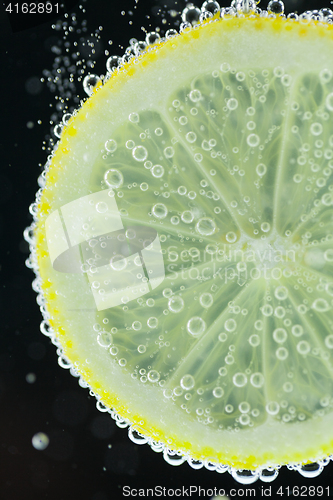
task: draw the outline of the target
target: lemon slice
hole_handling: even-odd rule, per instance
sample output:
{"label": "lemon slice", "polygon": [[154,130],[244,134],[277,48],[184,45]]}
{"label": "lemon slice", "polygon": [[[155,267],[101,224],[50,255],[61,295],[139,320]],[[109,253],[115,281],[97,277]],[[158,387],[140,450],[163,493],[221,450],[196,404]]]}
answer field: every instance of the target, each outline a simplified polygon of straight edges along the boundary
{"label": "lemon slice", "polygon": [[333,101],[333,28],[328,24],[245,15],[215,18],[154,45],[112,73],[105,83],[96,85],[93,94],[67,124],[47,166],[45,187],[37,195],[33,256],[42,293],[43,328],[62,349],[61,364],[68,364],[96,394],[100,408],[111,409],[140,436],[156,449],[168,451],[180,462],[184,456],[195,468],[204,463],[214,469],[224,464],[234,470],[312,463],[329,456],[333,448],[333,332],[333,247],[332,243]]}

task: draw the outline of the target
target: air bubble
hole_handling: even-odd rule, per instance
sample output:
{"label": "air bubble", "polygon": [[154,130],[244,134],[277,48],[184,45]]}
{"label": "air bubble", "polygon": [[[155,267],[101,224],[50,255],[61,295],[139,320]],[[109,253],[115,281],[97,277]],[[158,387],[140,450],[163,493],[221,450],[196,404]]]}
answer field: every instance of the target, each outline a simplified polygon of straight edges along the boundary
{"label": "air bubble", "polygon": [[323,131],[323,127],[320,123],[316,122],[311,124],[310,129],[311,134],[315,136],[319,136],[322,132]]}
{"label": "air bubble", "polygon": [[283,390],[288,393],[293,391],[293,384],[290,382],[285,382],[282,387],[283,387]]}
{"label": "air bubble", "polygon": [[189,390],[193,389],[194,385],[195,385],[195,381],[194,377],[189,374],[186,374],[181,378],[180,383],[181,387],[185,390]]}
{"label": "air bubble", "polygon": [[83,81],[83,88],[87,95],[89,96],[93,94],[94,88],[100,80],[99,76],[98,76],[94,74],[90,74],[86,75]]}
{"label": "air bubble", "polygon": [[169,310],[174,313],[178,313],[182,311],[184,307],[184,303],[183,299],[179,296],[175,295],[176,296],[172,296],[169,300],[168,305]]}
{"label": "air bubble", "polygon": [[215,387],[212,392],[214,397],[216,398],[220,398],[224,395],[224,391],[222,387]]}
{"label": "air bubble", "polygon": [[154,165],[151,169],[152,174],[155,178],[159,178],[163,176],[164,174],[164,170],[163,166],[159,165]]}
{"label": "air bubble", "polygon": [[303,341],[298,342],[297,346],[297,350],[300,354],[305,355],[309,353],[311,349],[310,345],[307,341],[303,340]]}
{"label": "air bubble", "polygon": [[242,387],[246,385],[247,383],[247,377],[244,373],[238,372],[233,377],[233,382],[236,387]]}
{"label": "air bubble", "polygon": [[160,35],[156,32],[151,32],[146,35],[146,39],[145,40],[147,45],[152,45],[159,42],[160,40]]}
{"label": "air bubble", "polygon": [[329,249],[324,252],[324,257],[327,262],[333,262],[333,249]]}
{"label": "air bubble", "polygon": [[256,334],[254,334],[249,337],[249,342],[252,347],[256,347],[256,346],[260,345],[260,337]]}
{"label": "air bubble", "polygon": [[293,179],[293,180],[295,183],[299,183],[303,180],[303,176],[300,174],[294,174]]}
{"label": "air bubble", "polygon": [[96,211],[99,213],[106,213],[108,210],[108,205],[104,202],[98,202],[96,205]]}
{"label": "air bubble", "polygon": [[238,407],[239,411],[244,414],[248,413],[250,410],[250,404],[248,402],[244,401],[238,405]]}
{"label": "air bubble", "polygon": [[53,131],[56,137],[59,138],[61,137],[61,135],[63,128],[63,124],[58,124],[54,127]]}
{"label": "air bubble", "polygon": [[110,347],[110,346],[112,343],[112,336],[109,332],[103,331],[98,334],[97,339],[98,344],[102,347],[106,347],[104,348]]}
{"label": "air bubble", "polygon": [[164,204],[160,203],[158,203],[154,205],[152,209],[152,214],[153,212],[154,216],[161,219],[166,217],[168,213],[168,209],[167,208]]}
{"label": "air bubble", "polygon": [[325,299],[319,298],[313,302],[313,303],[311,307],[317,311],[320,312],[325,312],[329,310],[330,308],[329,304],[328,303]]}
{"label": "air bubble", "polygon": [[186,139],[189,143],[193,143],[195,142],[197,137],[195,133],[193,132],[188,132],[185,137],[186,137]]}
{"label": "air bubble", "polygon": [[121,255],[114,255],[110,260],[110,264],[111,268],[117,271],[121,271],[125,269],[127,266],[127,259],[125,258]]}
{"label": "air bubble", "polygon": [[260,139],[258,135],[256,134],[249,134],[247,137],[247,144],[251,147],[255,147],[259,145]]}
{"label": "air bubble", "polygon": [[263,386],[264,384],[264,377],[262,373],[258,372],[254,373],[250,376],[250,381],[251,385],[257,388],[259,388]]}
{"label": "air bubble", "polygon": [[209,293],[204,293],[200,296],[199,301],[202,307],[207,308],[211,307],[211,306],[213,303],[213,296]]}
{"label": "air bubble", "polygon": [[324,206],[329,206],[333,204],[333,197],[332,193],[326,193],[322,196],[321,200]]}
{"label": "air bubble", "polygon": [[197,316],[190,319],[187,324],[187,329],[188,333],[194,337],[200,336],[204,332],[206,328],[206,324],[202,318]]}
{"label": "air bubble", "polygon": [[229,98],[227,102],[227,106],[229,110],[233,110],[237,109],[238,105],[238,103],[237,99],[233,98]]}
{"label": "air bubble", "polygon": [[281,347],[276,350],[276,357],[280,360],[286,360],[289,355],[289,353],[287,349],[283,347]]}
{"label": "air bubble", "polygon": [[269,231],[271,226],[270,225],[268,222],[263,222],[260,227],[262,228],[260,229],[264,232],[268,232]]}
{"label": "air bubble", "polygon": [[[172,397],[173,393],[174,392],[170,389],[164,389],[163,393],[164,397],[168,399]],[[170,462],[168,463],[173,463],[171,462]]]}
{"label": "air bubble", "polygon": [[273,311],[273,307],[271,305],[267,304],[265,304],[261,309],[263,315],[267,317],[272,315]]}
{"label": "air bubble", "polygon": [[228,243],[232,243],[236,242],[237,238],[237,235],[233,232],[228,232],[226,235],[226,241],[227,239]]}
{"label": "air bubble", "polygon": [[287,340],[288,334],[287,336],[287,331],[283,328],[276,328],[273,332],[273,339],[278,343],[283,343]]}
{"label": "air bubble", "polygon": [[172,38],[177,35],[178,35],[178,33],[176,29],[170,29],[166,31],[165,35],[166,39],[168,39]]}
{"label": "air bubble", "polygon": [[113,153],[117,150],[117,143],[114,139],[110,139],[105,142],[105,148],[108,152]]}
{"label": "air bubble", "polygon": [[121,58],[117,57],[119,56],[114,55],[109,57],[106,62],[106,68],[109,73],[113,72],[118,66],[120,62]]}
{"label": "air bubble", "polygon": [[147,321],[147,323],[148,327],[153,329],[157,327],[158,325],[158,319],[155,317],[150,317]]}
{"label": "air bubble", "polygon": [[129,120],[133,123],[138,123],[140,120],[139,114],[134,112],[129,114]]}
{"label": "air bubble", "polygon": [[132,155],[134,159],[140,162],[142,162],[146,160],[148,156],[148,152],[146,148],[142,146],[136,146],[132,151]]}
{"label": "air bubble", "polygon": [[189,93],[189,97],[192,102],[197,102],[201,99],[202,95],[200,91],[198,89],[194,89]]}
{"label": "air bubble", "polygon": [[214,234],[216,230],[216,226],[215,222],[211,219],[207,217],[203,217],[205,218],[202,218],[197,222],[196,227],[197,232],[205,236],[208,236]]}
{"label": "air bubble", "polygon": [[286,287],[282,286],[278,286],[275,290],[274,293],[275,297],[279,300],[285,300],[288,296],[288,291]]}
{"label": "air bubble", "polygon": [[304,332],[302,325],[293,325],[291,328],[291,333],[296,337],[300,337]]}
{"label": "air bubble", "polygon": [[220,6],[218,2],[215,0],[207,0],[202,4],[201,11],[204,12],[209,12],[214,15],[215,14],[220,10]]}
{"label": "air bubble", "polygon": [[191,223],[194,219],[194,216],[192,212],[188,210],[185,210],[181,215],[181,220],[187,224]]}
{"label": "air bubble", "polygon": [[325,344],[329,349],[333,349],[333,334],[326,336],[325,339]]}
{"label": "air bubble", "polygon": [[235,320],[231,318],[231,319],[226,320],[224,324],[224,327],[227,331],[232,332],[236,329],[237,325],[236,321]]}
{"label": "air bubble", "polygon": [[182,12],[182,20],[184,23],[188,23],[192,25],[198,24],[201,12],[201,10],[197,7],[192,4],[188,5],[190,6],[184,8]]}
{"label": "air bubble", "polygon": [[158,371],[154,370],[150,370],[148,373],[148,379],[149,381],[155,383],[153,382],[158,382],[159,378],[160,380],[160,375]]}
{"label": "air bubble", "polygon": [[241,72],[237,72],[236,75],[236,77],[237,81],[241,82],[245,80],[245,73]]}
{"label": "air bubble", "polygon": [[329,111],[333,111],[333,93],[331,93],[327,95],[325,102],[326,106]]}
{"label": "air bubble", "polygon": [[269,13],[278,14],[278,15],[283,14],[284,10],[284,3],[280,0],[271,0],[268,4],[267,9]]}
{"label": "air bubble", "polygon": [[268,414],[272,415],[276,415],[279,411],[280,407],[278,403],[274,401],[270,401],[266,406],[266,410]]}
{"label": "air bubble", "polygon": [[175,153],[175,152],[173,148],[174,147],[169,146],[164,149],[164,156],[168,159],[173,157]]}
{"label": "air bubble", "polygon": [[119,188],[123,183],[123,175],[116,169],[109,169],[104,175],[104,179],[106,183],[109,187],[115,188]]}
{"label": "air bubble", "polygon": [[227,334],[224,332],[220,333],[218,336],[218,340],[221,342],[226,342],[226,341],[228,338]]}
{"label": "air bubble", "polygon": [[267,169],[266,165],[265,165],[261,163],[262,164],[258,164],[256,168],[256,173],[261,177],[265,175],[267,171]]}
{"label": "air bubble", "polygon": [[37,450],[45,450],[49,444],[49,438],[45,433],[39,432],[40,433],[36,433],[32,438],[32,443],[33,447]]}

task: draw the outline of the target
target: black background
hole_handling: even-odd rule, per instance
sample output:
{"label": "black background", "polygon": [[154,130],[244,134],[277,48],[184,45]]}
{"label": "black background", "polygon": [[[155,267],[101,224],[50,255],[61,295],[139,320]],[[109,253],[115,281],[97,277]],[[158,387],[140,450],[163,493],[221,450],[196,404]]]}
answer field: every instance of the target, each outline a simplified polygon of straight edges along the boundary
{"label": "black background", "polygon": [[[55,44],[61,45],[62,34],[50,28],[55,19],[47,18],[9,17],[1,5],[0,19],[1,79],[0,107],[1,111],[0,134],[0,341],[0,500],[28,500],[32,499],[65,500],[73,499],[92,500],[123,499],[122,487],[145,488],[161,485],[170,488],[197,486],[204,488],[236,488],[235,498],[246,497],[246,488],[256,488],[256,498],[261,497],[261,488],[270,486],[259,482],[246,487],[239,484],[227,473],[222,475],[202,469],[193,471],[186,463],[178,467],[172,467],[146,445],[138,447],[128,439],[126,430],[118,428],[108,415],[97,411],[94,400],[67,371],[58,366],[55,350],[49,339],[40,333],[39,325],[42,318],[31,285],[33,274],[24,264],[28,254],[28,247],[22,236],[24,228],[32,222],[28,209],[38,188],[37,181],[48,152],[42,149],[43,140],[51,134],[50,116],[54,112],[55,96],[46,83],[38,84],[44,69],[52,69],[55,55],[50,48]],[[182,0],[175,7],[172,1],[146,0],[124,0],[120,2],[112,0],[88,0],[84,3],[85,15],[79,8],[79,2],[67,1],[63,12],[77,12],[80,19],[87,19],[88,34],[103,25],[102,42],[98,47],[96,73],[105,73],[105,49],[109,49],[111,54],[122,54],[121,45],[126,47],[130,38],[144,39],[141,25],[148,29],[161,25],[159,7],[182,9],[186,3]],[[317,479],[305,479],[296,472],[283,468],[278,478],[272,483],[272,495],[281,486],[330,485],[333,468],[331,463]],[[329,3],[308,3],[295,0],[285,4],[287,12],[329,7]],[[36,432],[44,432],[50,437],[50,445],[43,451],[37,451],[30,442]],[[26,377],[30,372],[36,375],[36,381],[28,384]],[[76,93],[83,97],[82,84],[76,84]],[[113,40],[112,49],[108,44],[109,39]],[[196,494],[191,498],[204,498]],[[284,497],[288,496],[285,488]]]}

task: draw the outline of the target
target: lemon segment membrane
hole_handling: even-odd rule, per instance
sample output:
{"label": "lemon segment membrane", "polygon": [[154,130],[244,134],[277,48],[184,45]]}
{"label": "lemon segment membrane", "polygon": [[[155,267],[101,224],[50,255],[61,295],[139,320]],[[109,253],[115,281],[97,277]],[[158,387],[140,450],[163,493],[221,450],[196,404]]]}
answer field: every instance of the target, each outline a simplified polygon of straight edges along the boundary
{"label": "lemon segment membrane", "polygon": [[99,401],[120,421],[131,424],[130,435],[147,442],[173,460],[203,463],[223,472],[223,464],[232,472],[242,469],[258,471],[268,467],[324,461],[333,451],[333,315],[332,179],[333,165],[333,32],[331,24],[303,22],[253,15],[208,21],[158,44],[112,73],[70,120],[46,168],[46,182],[37,197],[35,222],[29,237],[32,248],[32,264],[37,274],[36,289],[42,293],[43,311],[55,343],[63,348],[62,360],[91,387]]}

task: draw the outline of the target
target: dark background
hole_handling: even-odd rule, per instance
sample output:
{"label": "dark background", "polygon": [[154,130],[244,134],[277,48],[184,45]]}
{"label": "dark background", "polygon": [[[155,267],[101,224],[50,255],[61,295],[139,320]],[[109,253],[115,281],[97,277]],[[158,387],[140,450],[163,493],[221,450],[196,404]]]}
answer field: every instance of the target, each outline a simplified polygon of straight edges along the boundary
{"label": "dark background", "polygon": [[[257,497],[261,497],[261,488],[270,486],[259,482],[247,487],[239,484],[227,473],[222,475],[202,469],[193,471],[186,463],[178,467],[172,467],[146,445],[138,447],[128,439],[126,430],[118,428],[108,414],[97,412],[94,400],[67,371],[58,366],[55,350],[49,339],[41,334],[39,325],[42,318],[31,285],[33,274],[24,264],[30,252],[22,235],[24,228],[32,222],[29,207],[38,188],[37,179],[48,154],[47,149],[52,132],[51,119],[56,123],[61,115],[56,95],[67,93],[70,110],[84,94],[80,82],[66,88],[65,43],[62,30],[51,29],[53,23],[66,20],[65,16],[8,16],[1,4],[0,19],[1,118],[0,127],[0,345],[0,500],[67,500],[71,499],[94,500],[122,499],[122,486],[145,488],[159,485],[171,488],[198,486],[205,488],[234,488],[239,491],[234,498],[246,497],[246,488],[256,488]],[[77,12],[78,26],[68,37],[70,43],[77,39],[82,54],[89,60],[97,59],[95,73],[105,73],[105,50],[121,55],[130,38],[144,39],[141,25],[150,30],[161,25],[161,12],[171,21],[170,9],[182,10],[187,3],[182,0],[177,5],[171,0],[88,0],[82,3],[86,13],[79,8],[79,2],[66,1],[62,12]],[[273,493],[279,486],[330,485],[333,469],[333,463],[316,479],[305,479],[296,472],[283,468],[275,482],[271,483]],[[331,4],[291,0],[285,4],[287,12],[327,7]],[[83,42],[102,25],[104,29],[94,57]],[[36,432],[44,432],[50,437],[50,444],[43,452],[32,447],[31,439]],[[46,78],[61,67],[60,84],[56,87],[46,81],[41,84],[40,77]],[[71,44],[69,55],[74,52]]]}

